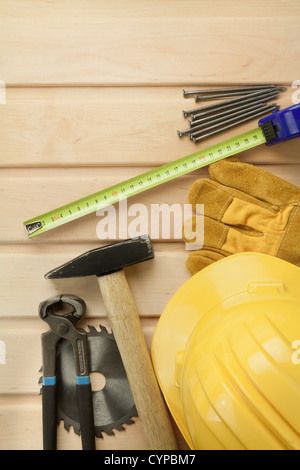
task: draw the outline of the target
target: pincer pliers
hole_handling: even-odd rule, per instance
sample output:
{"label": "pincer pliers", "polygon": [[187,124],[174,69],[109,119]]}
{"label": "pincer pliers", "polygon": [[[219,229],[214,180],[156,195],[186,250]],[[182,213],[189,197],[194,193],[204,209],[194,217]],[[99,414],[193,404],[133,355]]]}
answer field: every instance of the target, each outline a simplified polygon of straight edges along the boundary
{"label": "pincer pliers", "polygon": [[[82,450],[95,450],[95,440],[92,393],[89,372],[87,336],[84,330],[80,330],[75,327],[76,323],[85,315],[85,304],[83,300],[78,297],[71,295],[59,295],[46,300],[39,305],[39,317],[50,326],[50,330],[42,334],[43,377],[42,382],[43,433],[43,446],[44,450],[56,450],[57,442],[57,394],[56,371],[56,352],[57,344],[62,338],[70,341],[73,347],[76,375],[76,386],[81,433]],[[72,307],[72,311],[64,313],[55,313],[55,310],[60,309],[65,312],[66,310],[63,304],[67,304]]]}

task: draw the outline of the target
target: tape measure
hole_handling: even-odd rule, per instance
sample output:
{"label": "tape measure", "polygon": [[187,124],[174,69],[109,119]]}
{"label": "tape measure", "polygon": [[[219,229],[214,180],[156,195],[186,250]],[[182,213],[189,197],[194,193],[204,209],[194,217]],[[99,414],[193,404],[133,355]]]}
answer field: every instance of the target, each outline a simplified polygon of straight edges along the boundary
{"label": "tape measure", "polygon": [[218,161],[266,142],[262,129],[258,128],[241,135],[227,140],[222,143],[210,147],[154,169],[88,196],[24,222],[25,229],[30,238],[47,231],[77,219],[122,200],[143,192],[195,170],[211,164]]}
{"label": "tape measure", "polygon": [[300,135],[300,103],[280,111],[276,110],[271,115],[259,120],[259,127],[210,147],[154,169],[98,192],[24,222],[25,229],[30,238],[82,217],[103,208],[162,184],[183,175],[262,144],[271,145],[294,138]]}

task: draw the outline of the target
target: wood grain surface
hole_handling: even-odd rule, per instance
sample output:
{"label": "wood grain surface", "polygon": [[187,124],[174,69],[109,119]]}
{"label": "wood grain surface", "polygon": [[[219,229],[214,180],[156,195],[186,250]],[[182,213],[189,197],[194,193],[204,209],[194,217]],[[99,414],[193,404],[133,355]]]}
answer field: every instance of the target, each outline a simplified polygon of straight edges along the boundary
{"label": "wood grain surface", "polygon": [[[115,240],[98,238],[97,229],[100,217],[93,214],[29,240],[21,222],[126,179],[199,150],[188,138],[178,138],[177,131],[189,127],[181,111],[196,107],[193,99],[183,99],[182,89],[208,88],[272,82],[287,88],[277,101],[282,108],[292,105],[295,94],[294,81],[299,80],[300,24],[300,4],[291,0],[254,0],[250,2],[231,0],[109,0],[1,0],[0,5],[0,80],[5,82],[6,103],[0,103],[0,346],[0,450],[42,449],[41,399],[39,382],[41,362],[41,335],[46,326],[38,317],[38,304],[46,298],[61,293],[76,293],[87,302],[87,315],[81,326],[110,326],[96,278],[45,280],[44,273],[84,252]],[[185,266],[187,254],[184,243],[171,232],[170,239],[160,234],[153,242],[155,258],[147,263],[127,268],[126,274],[139,314],[148,349],[158,320],[168,302],[190,275]],[[300,180],[299,142],[295,140],[275,147],[258,147],[241,154],[242,161],[257,165],[299,186]],[[207,167],[131,198],[128,204],[144,204],[149,211],[152,204],[187,204],[189,187],[198,178],[208,177]],[[126,430],[96,441],[99,450],[147,449],[147,445],[140,421],[136,419]],[[60,423],[58,438],[58,449],[81,449],[81,440],[71,429],[68,433]],[[206,141],[204,146],[211,145],[258,126],[256,119]],[[174,423],[180,449],[188,448]]]}

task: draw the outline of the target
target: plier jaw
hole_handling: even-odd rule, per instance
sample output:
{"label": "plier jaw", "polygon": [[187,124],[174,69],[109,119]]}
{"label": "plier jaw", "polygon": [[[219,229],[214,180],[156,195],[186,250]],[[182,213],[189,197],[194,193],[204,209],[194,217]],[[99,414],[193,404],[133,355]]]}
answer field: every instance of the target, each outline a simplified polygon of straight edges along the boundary
{"label": "plier jaw", "polygon": [[[56,370],[56,350],[57,344],[60,339],[66,339],[72,344],[74,355],[78,404],[82,433],[82,441],[83,449],[90,450],[95,450],[95,441],[93,411],[92,393],[89,374],[88,357],[87,336],[85,331],[78,330],[75,326],[80,319],[84,316],[86,307],[83,300],[73,295],[60,295],[48,299],[40,304],[39,309],[40,318],[50,326],[50,330],[42,334],[43,376],[42,388],[43,404],[43,428],[44,450],[54,450],[56,447],[57,433]],[[71,305],[73,308],[71,312],[61,314],[55,313],[55,307],[63,307],[63,304]]]}

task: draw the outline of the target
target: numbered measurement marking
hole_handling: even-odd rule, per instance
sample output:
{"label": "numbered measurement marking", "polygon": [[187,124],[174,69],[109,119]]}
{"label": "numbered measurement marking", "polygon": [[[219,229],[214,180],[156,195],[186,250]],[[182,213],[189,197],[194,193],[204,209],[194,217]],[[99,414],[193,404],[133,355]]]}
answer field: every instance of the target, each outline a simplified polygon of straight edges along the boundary
{"label": "numbered measurement marking", "polygon": [[235,137],[170,163],[166,164],[125,181],[61,207],[24,222],[25,229],[30,238],[47,231],[96,211],[109,205],[125,199],[140,193],[198,169],[211,164],[220,160],[265,143],[266,141],[261,129],[257,128]]}

